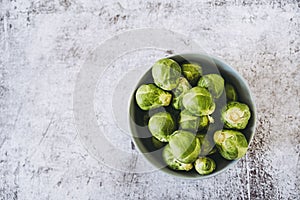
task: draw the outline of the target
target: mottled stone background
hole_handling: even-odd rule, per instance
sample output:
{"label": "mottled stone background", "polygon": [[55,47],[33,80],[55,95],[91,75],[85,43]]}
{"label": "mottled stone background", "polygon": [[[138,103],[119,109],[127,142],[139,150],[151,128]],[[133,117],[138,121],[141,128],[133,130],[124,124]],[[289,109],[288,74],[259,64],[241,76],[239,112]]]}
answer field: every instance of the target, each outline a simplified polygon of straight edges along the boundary
{"label": "mottled stone background", "polygon": [[[184,1],[158,0],[160,1],[128,0],[113,1],[105,0],[0,0],[0,164],[0,199],[106,199],[273,199],[300,199],[300,193],[300,60],[300,0],[288,1],[274,0],[198,1],[194,0]],[[238,164],[219,176],[205,180],[194,181],[175,179],[160,172],[141,174],[125,173],[113,170],[98,163],[82,146],[77,133],[73,117],[73,93],[76,77],[86,57],[101,43],[115,34],[131,29],[144,27],[163,28],[183,34],[200,43],[207,52],[222,58],[244,76],[248,82],[256,100],[258,114],[256,134],[247,154]]]}

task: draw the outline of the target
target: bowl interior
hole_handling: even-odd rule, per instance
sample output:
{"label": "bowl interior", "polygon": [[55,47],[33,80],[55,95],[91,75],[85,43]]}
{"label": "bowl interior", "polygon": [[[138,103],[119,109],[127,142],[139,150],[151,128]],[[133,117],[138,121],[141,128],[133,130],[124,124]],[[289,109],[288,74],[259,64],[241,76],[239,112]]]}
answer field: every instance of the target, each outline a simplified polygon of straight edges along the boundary
{"label": "bowl interior", "polygon": [[[141,110],[138,106],[135,99],[135,90],[131,98],[129,112],[130,126],[133,139],[136,145],[140,151],[151,164],[165,172],[171,175],[183,178],[196,179],[207,178],[215,175],[225,170],[230,166],[237,162],[239,160],[230,161],[226,160],[218,153],[208,156],[216,161],[217,166],[215,171],[212,174],[204,176],[199,175],[194,169],[188,172],[182,171],[174,171],[165,166],[165,164],[162,158],[162,152],[163,148],[156,148],[153,143],[152,136],[147,127],[148,121],[151,115],[157,112],[166,110],[176,116],[181,112],[176,110],[170,106],[147,111]],[[209,56],[196,54],[184,54],[168,57],[181,64],[187,62],[197,63],[201,65],[203,70],[203,74],[218,73],[225,79],[225,82],[232,84],[236,88],[238,95],[238,102],[246,103],[249,107],[251,112],[251,117],[246,128],[241,131],[245,136],[249,144],[251,142],[255,129],[255,121],[256,112],[255,105],[248,86],[245,80],[232,68],[218,59]],[[154,83],[151,73],[151,69],[149,69],[137,84],[136,89],[143,84]],[[221,121],[217,120],[207,133],[212,137],[215,131],[223,128],[223,124]],[[226,104],[224,92],[220,99],[220,102],[216,102],[217,106],[216,110],[218,110]],[[219,119],[221,114],[216,112],[214,119]]]}

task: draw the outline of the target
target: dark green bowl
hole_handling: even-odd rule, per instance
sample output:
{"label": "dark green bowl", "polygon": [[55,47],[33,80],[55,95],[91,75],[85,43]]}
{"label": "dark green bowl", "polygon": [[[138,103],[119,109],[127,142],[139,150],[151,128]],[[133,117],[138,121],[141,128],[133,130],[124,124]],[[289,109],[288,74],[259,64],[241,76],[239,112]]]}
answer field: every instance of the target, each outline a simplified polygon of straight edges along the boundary
{"label": "dark green bowl", "polygon": [[[170,106],[148,111],[141,110],[138,106],[135,99],[135,89],[131,98],[129,112],[130,116],[129,117],[131,131],[134,143],[147,160],[159,170],[161,170],[166,173],[177,177],[191,179],[201,179],[211,177],[225,171],[227,169],[235,164],[239,160],[230,161],[225,159],[218,153],[208,156],[215,160],[217,165],[216,169],[212,174],[203,176],[198,174],[194,169],[188,172],[182,171],[175,171],[167,167],[162,158],[162,152],[163,148],[156,148],[152,140],[152,136],[147,127],[149,117],[154,113],[165,110],[177,116],[180,113]],[[255,131],[256,119],[256,107],[248,85],[244,79],[231,67],[219,59],[205,55],[195,54],[182,54],[169,57],[181,64],[185,62],[190,62],[199,63],[203,69],[203,74],[218,73],[224,78],[226,82],[235,86],[239,97],[238,101],[245,103],[249,106],[252,115],[246,128],[241,131],[245,136],[249,144],[253,137]],[[149,69],[137,84],[136,89],[143,84],[154,83],[151,73],[151,69]],[[223,125],[222,123],[217,121],[212,129],[207,134],[213,135],[214,131],[218,129],[222,129]],[[220,109],[227,102],[216,102]]]}

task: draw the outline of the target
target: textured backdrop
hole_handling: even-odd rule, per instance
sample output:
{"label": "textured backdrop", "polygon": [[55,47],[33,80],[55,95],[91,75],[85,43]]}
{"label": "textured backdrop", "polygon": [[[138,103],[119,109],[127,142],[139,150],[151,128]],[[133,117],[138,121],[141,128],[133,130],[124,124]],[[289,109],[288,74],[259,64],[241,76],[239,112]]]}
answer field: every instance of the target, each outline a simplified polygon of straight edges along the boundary
{"label": "textured backdrop", "polygon": [[[169,0],[151,1],[122,0],[118,1],[100,0],[0,0],[0,164],[0,199],[148,199],[300,199],[300,51],[300,1],[267,0],[259,1],[246,0],[226,1],[222,0],[204,1],[173,1]],[[256,100],[258,114],[256,134],[247,155],[233,167],[224,173],[210,179],[195,181],[175,179],[159,172],[140,174],[125,173],[113,170],[98,163],[82,146],[77,133],[73,117],[73,93],[76,77],[86,57],[101,43],[115,34],[131,29],[144,27],[165,28],[185,35],[199,42],[207,52],[222,58],[236,69],[248,82]],[[131,145],[130,141],[126,141],[123,145]]]}

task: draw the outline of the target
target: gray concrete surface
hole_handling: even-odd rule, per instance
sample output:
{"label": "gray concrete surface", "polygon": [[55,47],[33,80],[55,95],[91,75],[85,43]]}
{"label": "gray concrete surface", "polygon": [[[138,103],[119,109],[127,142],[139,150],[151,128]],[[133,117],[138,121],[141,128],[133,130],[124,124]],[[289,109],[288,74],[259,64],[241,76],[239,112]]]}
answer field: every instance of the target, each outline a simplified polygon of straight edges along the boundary
{"label": "gray concrete surface", "polygon": [[[161,0],[157,1],[61,0],[22,0],[0,0],[0,194],[0,199],[106,199],[227,199],[300,199],[300,165],[299,160],[300,146],[300,2],[275,0],[251,1],[195,0],[181,1]],[[163,28],[175,31],[199,42],[208,53],[222,58],[244,76],[248,82],[256,100],[258,114],[256,134],[247,154],[238,164],[219,176],[202,181],[192,181],[175,179],[159,172],[133,174],[117,171],[98,163],[83,147],[80,141],[73,116],[73,93],[77,75],[86,58],[102,42],[114,35],[128,30],[145,27]],[[119,145],[131,148],[130,138]]]}

